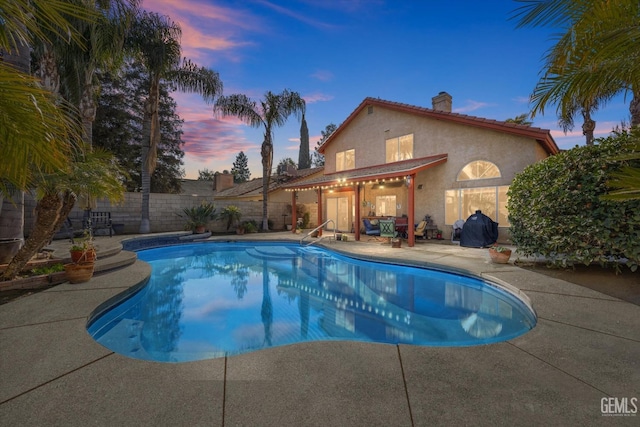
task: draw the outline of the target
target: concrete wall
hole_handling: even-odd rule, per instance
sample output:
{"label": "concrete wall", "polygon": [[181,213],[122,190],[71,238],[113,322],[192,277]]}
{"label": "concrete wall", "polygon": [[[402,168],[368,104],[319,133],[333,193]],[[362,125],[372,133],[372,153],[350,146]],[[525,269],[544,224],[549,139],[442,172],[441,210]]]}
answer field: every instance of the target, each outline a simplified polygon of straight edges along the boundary
{"label": "concrete wall", "polygon": [[[150,218],[151,232],[168,232],[184,230],[185,220],[180,217],[183,209],[198,205],[203,201],[211,201],[211,198],[199,196],[152,193],[150,197]],[[105,200],[98,200],[94,211],[110,211],[113,224],[124,224],[124,234],[137,234],[139,229],[141,216],[141,193],[126,193],[124,202],[118,205],[114,205]],[[239,207],[242,214],[242,220],[254,220],[260,225],[262,218],[262,201],[217,201],[213,200],[217,213],[221,212],[223,208],[229,205],[234,205]],[[290,223],[289,203],[279,202],[268,202],[269,218],[273,223],[275,231],[284,229],[283,220],[283,214],[287,214],[288,223]],[[25,235],[29,233],[32,227],[35,216],[35,202],[33,197],[27,196],[25,202]],[[211,221],[208,228],[214,232],[226,232],[226,223],[221,220]],[[80,226],[83,215],[82,207],[77,205],[70,214],[70,218]],[[313,205],[308,205],[310,209]]]}

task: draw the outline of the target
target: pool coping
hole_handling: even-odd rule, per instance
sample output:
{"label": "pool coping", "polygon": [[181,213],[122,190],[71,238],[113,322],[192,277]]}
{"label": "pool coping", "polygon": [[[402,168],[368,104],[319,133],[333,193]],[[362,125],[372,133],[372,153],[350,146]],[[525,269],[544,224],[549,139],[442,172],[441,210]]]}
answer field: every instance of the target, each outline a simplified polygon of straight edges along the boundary
{"label": "pool coping", "polygon": [[[210,361],[170,364],[138,361],[120,356],[101,347],[88,336],[85,327],[89,314],[104,302],[147,277],[149,269],[141,260],[123,269],[97,276],[85,285],[62,285],[0,306],[0,378],[0,420],[7,425],[159,425],[354,425],[499,424],[538,425],[542,424],[601,425],[604,421],[633,425],[637,416],[603,413],[601,404],[640,396],[640,370],[636,367],[640,354],[639,306],[513,265],[491,266],[487,254],[462,248],[419,245],[416,250],[404,248],[394,256],[413,257],[424,262],[441,262],[448,267],[460,268],[504,282],[529,296],[539,318],[534,330],[507,342],[475,347],[449,348],[339,342],[298,344]],[[383,255],[391,250],[379,244],[336,242],[340,249]]]}

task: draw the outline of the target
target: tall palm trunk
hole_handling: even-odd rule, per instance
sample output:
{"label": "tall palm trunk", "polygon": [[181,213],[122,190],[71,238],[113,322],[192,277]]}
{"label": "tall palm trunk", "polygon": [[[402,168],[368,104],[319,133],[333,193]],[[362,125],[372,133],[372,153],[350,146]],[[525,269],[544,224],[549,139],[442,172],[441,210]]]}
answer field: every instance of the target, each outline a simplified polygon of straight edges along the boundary
{"label": "tall palm trunk", "polygon": [[263,231],[269,231],[268,222],[268,193],[273,157],[273,148],[270,128],[265,131],[265,137],[261,149],[261,153],[263,169],[263,177],[262,179],[263,187],[262,191],[263,195],[263,222],[262,227]]}
{"label": "tall palm trunk", "polygon": [[594,131],[596,126],[596,122],[591,118],[590,109],[586,108],[582,109],[584,121],[582,127],[583,131],[583,135],[585,135],[586,141],[586,145],[593,145],[594,135]]}
{"label": "tall palm trunk", "polygon": [[149,210],[150,186],[150,173],[147,160],[149,155],[150,147],[150,134],[151,120],[148,113],[149,109],[145,108],[142,131],[142,145],[141,158],[142,162],[141,171],[141,191],[142,195],[141,208],[141,222],[139,230],[139,233],[145,234],[150,232],[150,214]]}
{"label": "tall palm trunk", "polygon": [[634,87],[633,94],[633,98],[630,103],[629,107],[631,119],[631,126],[640,126],[640,88]]}
{"label": "tall palm trunk", "polygon": [[140,233],[150,233],[150,189],[151,175],[155,169],[157,157],[157,147],[160,137],[160,131],[158,118],[160,74],[155,74],[150,77],[150,85],[149,96],[145,104],[145,110],[143,120],[143,129],[142,136],[143,140],[142,153],[141,185],[142,197]]}
{"label": "tall palm trunk", "polygon": [[26,240],[24,245],[20,250],[13,258],[2,275],[2,280],[13,280],[21,270],[27,263],[42,247],[39,242],[48,240],[47,238],[50,234],[51,228],[50,224],[55,224],[59,217],[62,205],[62,201],[56,192],[45,195],[38,203],[36,210],[36,221],[28,239]]}
{"label": "tall palm trunk", "polygon": [[79,103],[79,109],[82,121],[82,127],[83,131],[82,136],[84,143],[90,146],[92,145],[92,130],[96,115],[97,109],[95,99],[95,88],[92,82],[93,73],[87,70],[85,73],[85,79]]}

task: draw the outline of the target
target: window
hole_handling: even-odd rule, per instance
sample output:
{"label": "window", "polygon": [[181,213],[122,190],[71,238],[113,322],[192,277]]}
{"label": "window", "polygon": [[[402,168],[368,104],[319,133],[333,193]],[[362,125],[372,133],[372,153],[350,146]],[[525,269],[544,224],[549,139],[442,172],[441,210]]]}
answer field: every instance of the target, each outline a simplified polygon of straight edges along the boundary
{"label": "window", "polygon": [[353,169],[355,168],[355,149],[352,149],[336,153],[336,171],[339,171]]}
{"label": "window", "polygon": [[376,200],[375,207],[376,216],[396,216],[396,195],[387,195],[385,196],[376,196]]}
{"label": "window", "polygon": [[458,175],[457,181],[476,180],[480,179],[497,178],[502,177],[499,168],[491,162],[480,160],[468,163],[466,166],[465,165]]}
{"label": "window", "polygon": [[508,199],[507,194],[509,186],[498,186],[496,187],[486,187],[450,190],[445,190],[445,224],[452,225],[456,220],[461,219],[465,220],[477,210],[481,210],[484,214],[500,224],[501,227],[509,226],[507,206]]}
{"label": "window", "polygon": [[387,139],[386,141],[386,163],[388,163],[411,159],[413,158],[413,133],[395,138]]}

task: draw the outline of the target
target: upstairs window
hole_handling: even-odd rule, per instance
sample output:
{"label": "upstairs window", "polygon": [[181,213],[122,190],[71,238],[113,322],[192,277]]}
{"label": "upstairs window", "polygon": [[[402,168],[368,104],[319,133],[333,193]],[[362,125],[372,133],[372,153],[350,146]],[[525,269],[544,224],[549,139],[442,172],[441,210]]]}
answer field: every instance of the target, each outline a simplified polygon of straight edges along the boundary
{"label": "upstairs window", "polygon": [[341,152],[336,152],[336,171],[350,170],[355,168],[355,149],[346,150]]}
{"label": "upstairs window", "polygon": [[413,158],[413,134],[408,134],[400,137],[392,138],[386,140],[386,163],[394,162],[411,159]]}
{"label": "upstairs window", "polygon": [[462,181],[495,178],[500,178],[501,174],[499,169],[494,163],[487,161],[479,160],[468,163],[466,166],[465,165],[458,175],[457,181]]}

